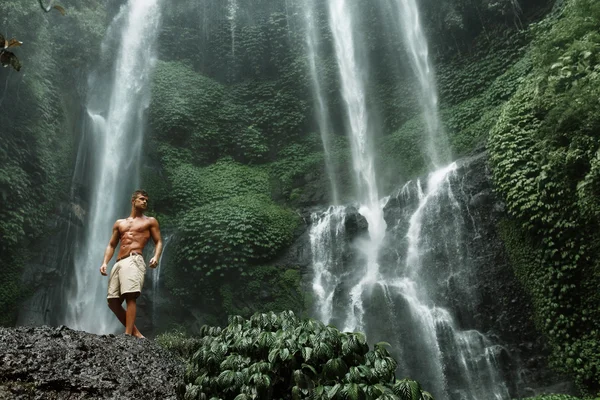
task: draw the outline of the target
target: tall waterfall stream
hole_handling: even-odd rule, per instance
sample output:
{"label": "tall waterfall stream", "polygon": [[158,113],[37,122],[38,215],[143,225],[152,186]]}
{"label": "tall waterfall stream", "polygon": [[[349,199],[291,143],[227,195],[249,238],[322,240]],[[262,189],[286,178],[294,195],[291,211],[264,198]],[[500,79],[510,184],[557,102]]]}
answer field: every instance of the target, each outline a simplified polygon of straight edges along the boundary
{"label": "tall waterfall stream", "polygon": [[[120,325],[103,300],[106,296],[106,278],[99,274],[105,248],[110,238],[113,224],[119,218],[126,216],[130,207],[130,195],[136,188],[138,180],[143,136],[143,115],[149,101],[149,80],[154,64],[154,46],[160,23],[160,0],[130,0],[119,12],[108,31],[102,47],[102,59],[113,60],[115,36],[119,38],[113,71],[107,76],[97,73],[92,74],[89,79],[89,98],[86,106],[89,119],[88,135],[93,153],[90,194],[90,204],[85,234],[76,245],[74,278],[69,289],[70,293],[64,323],[72,328],[98,333],[114,332]],[[86,166],[78,165],[77,170]]]}
{"label": "tall waterfall stream", "polygon": [[[332,205],[311,215],[310,242],[312,253],[312,288],[315,300],[314,315],[327,324],[331,323],[346,331],[365,331],[372,342],[383,340],[390,342],[399,364],[399,373],[417,380],[439,400],[505,400],[510,398],[508,388],[501,375],[499,355],[503,349],[483,334],[463,324],[438,294],[469,278],[468,258],[461,240],[469,222],[464,219],[464,208],[453,191],[457,184],[457,165],[444,158],[446,142],[439,119],[434,75],[415,0],[384,0],[379,5],[405,43],[405,49],[397,49],[397,58],[409,58],[420,89],[419,99],[427,129],[424,150],[433,169],[426,181],[416,180],[407,183],[393,194],[381,193],[378,183],[373,137],[380,128],[377,119],[371,115],[368,102],[369,64],[358,24],[359,11],[351,0],[327,0],[328,21],[346,119],[345,125],[351,146],[355,193],[352,205],[340,205],[341,195],[330,159],[325,160],[330,179]],[[94,72],[89,78],[87,148],[95,149],[91,157],[78,157],[77,169],[90,168],[90,201],[85,233],[75,244],[75,273],[70,286],[64,323],[72,328],[106,334],[120,328],[104,301],[106,280],[98,271],[113,222],[127,214],[130,194],[137,186],[143,136],[143,116],[149,100],[149,82],[155,59],[154,46],[160,23],[160,0],[129,0],[113,21],[102,47],[102,59],[111,60],[114,51],[114,69],[109,73]],[[315,14],[318,0],[301,0],[306,33],[307,58],[318,125],[326,156],[329,152],[333,123],[321,72],[322,49]],[[228,0],[226,8],[231,44],[231,56],[235,58],[237,25],[240,14],[238,0]],[[357,212],[366,222],[366,230],[358,234],[347,232],[347,220]],[[160,278],[161,265],[153,274],[153,320],[155,315]],[[402,205],[401,215],[387,212],[390,201]]]}
{"label": "tall waterfall stream", "polygon": [[[341,91],[347,117],[347,133],[351,144],[356,193],[355,207],[368,224],[368,233],[351,240],[346,235],[345,227],[350,207],[336,205],[312,214],[310,233],[313,275],[312,287],[316,301],[315,313],[324,323],[332,323],[346,331],[365,331],[371,341],[385,340],[390,342],[399,359],[401,373],[418,379],[437,399],[454,400],[509,399],[508,389],[500,375],[497,357],[500,349],[481,333],[471,329],[461,329],[448,309],[435,301],[433,293],[456,276],[468,273],[460,240],[465,224],[451,185],[457,169],[456,162],[442,168],[443,157],[437,146],[445,146],[446,142],[437,113],[437,95],[425,37],[420,26],[418,10],[414,0],[391,0],[383,3],[385,14],[402,36],[421,91],[419,96],[427,133],[425,150],[434,169],[424,187],[420,180],[408,183],[397,193],[395,201],[404,202],[404,214],[395,220],[389,220],[383,212],[390,197],[382,197],[378,190],[373,148],[373,133],[377,128],[367,108],[368,64],[356,20],[358,16],[354,3],[346,0],[329,0],[329,22],[339,71]],[[307,24],[307,48],[320,131],[328,120],[319,81],[314,24]],[[445,269],[435,271],[435,279],[431,280],[431,258],[441,252],[447,265]],[[306,16],[312,13],[310,6],[305,6]]]}

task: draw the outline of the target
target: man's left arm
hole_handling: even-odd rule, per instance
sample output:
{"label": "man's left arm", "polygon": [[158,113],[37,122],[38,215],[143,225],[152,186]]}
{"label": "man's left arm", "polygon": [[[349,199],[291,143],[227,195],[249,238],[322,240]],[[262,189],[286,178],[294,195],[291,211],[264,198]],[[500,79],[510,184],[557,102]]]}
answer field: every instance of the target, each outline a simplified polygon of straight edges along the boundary
{"label": "man's left arm", "polygon": [[158,222],[155,218],[151,218],[150,229],[150,233],[153,240],[155,244],[155,250],[154,255],[151,259],[149,265],[150,268],[156,268],[158,265],[162,251],[163,244],[161,236]]}

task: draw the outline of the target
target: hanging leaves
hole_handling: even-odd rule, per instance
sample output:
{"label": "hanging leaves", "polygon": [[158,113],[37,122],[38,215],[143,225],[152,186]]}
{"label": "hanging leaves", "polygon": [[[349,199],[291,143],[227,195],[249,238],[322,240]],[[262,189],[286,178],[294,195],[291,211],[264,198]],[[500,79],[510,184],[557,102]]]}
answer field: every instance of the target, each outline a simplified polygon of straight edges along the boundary
{"label": "hanging leaves", "polygon": [[9,40],[5,39],[6,38],[0,34],[0,64],[4,67],[12,66],[16,71],[20,71],[21,67],[21,63],[14,53],[7,51],[7,49],[21,46],[23,43],[13,38]]}
{"label": "hanging leaves", "polygon": [[11,52],[3,50],[0,50],[0,63],[3,67],[12,66],[16,71],[20,71],[21,68],[21,64],[17,57]]}
{"label": "hanging leaves", "polygon": [[51,0],[46,3],[45,0],[39,0],[39,3],[42,8],[45,12],[50,12],[53,8],[59,11],[63,16],[66,15],[66,10],[61,6],[57,4],[54,4],[54,0]]}

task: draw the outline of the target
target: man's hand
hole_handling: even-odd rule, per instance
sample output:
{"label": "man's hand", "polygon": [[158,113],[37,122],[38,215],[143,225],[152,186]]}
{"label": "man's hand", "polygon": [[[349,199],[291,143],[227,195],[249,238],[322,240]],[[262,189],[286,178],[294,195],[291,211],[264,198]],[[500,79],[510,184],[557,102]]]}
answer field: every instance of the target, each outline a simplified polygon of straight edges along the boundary
{"label": "man's hand", "polygon": [[158,265],[158,261],[156,257],[152,257],[149,263],[149,267],[152,268],[156,268]]}
{"label": "man's hand", "polygon": [[100,272],[103,276],[107,276],[107,271],[106,273],[107,267],[106,263],[105,265],[104,263],[100,268]]}

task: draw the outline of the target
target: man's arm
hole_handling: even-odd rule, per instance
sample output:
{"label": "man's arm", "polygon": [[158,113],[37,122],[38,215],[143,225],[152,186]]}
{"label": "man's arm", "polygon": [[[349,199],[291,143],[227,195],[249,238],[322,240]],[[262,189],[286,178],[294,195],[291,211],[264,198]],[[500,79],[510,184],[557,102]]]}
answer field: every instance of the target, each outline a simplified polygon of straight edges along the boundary
{"label": "man's arm", "polygon": [[155,218],[151,217],[150,226],[150,233],[153,240],[155,244],[155,251],[154,255],[151,259],[149,265],[152,268],[156,268],[158,265],[162,251],[163,244],[161,236],[158,222]]}
{"label": "man's arm", "polygon": [[118,225],[119,221],[117,220],[113,226],[112,233],[109,243],[105,250],[103,263],[100,269],[100,273],[105,276],[107,275],[106,271],[107,267],[107,264],[110,260],[114,254],[115,249],[119,241],[119,232]]}

